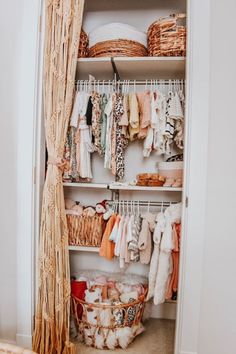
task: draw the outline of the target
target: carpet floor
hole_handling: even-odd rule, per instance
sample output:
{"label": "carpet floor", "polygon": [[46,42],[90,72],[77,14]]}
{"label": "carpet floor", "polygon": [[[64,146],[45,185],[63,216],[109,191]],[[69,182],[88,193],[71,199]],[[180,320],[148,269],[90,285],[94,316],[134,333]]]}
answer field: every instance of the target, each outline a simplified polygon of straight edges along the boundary
{"label": "carpet floor", "polygon": [[113,351],[109,350],[99,350],[86,346],[81,343],[77,344],[77,354],[106,354],[110,353],[117,354],[122,354],[126,353],[133,354],[174,354],[174,341],[175,325],[175,321],[170,320],[158,319],[150,319],[145,325],[146,331],[137,337],[129,346],[126,350],[118,349]]}

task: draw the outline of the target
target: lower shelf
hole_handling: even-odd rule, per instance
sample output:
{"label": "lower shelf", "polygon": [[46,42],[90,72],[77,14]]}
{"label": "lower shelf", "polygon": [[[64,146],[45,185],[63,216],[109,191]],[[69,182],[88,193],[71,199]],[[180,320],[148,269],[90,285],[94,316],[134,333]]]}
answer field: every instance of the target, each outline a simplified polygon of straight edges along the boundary
{"label": "lower shelf", "polygon": [[68,247],[69,251],[77,251],[88,252],[92,252],[99,253],[99,247],[95,247],[79,246],[73,246],[71,245]]}

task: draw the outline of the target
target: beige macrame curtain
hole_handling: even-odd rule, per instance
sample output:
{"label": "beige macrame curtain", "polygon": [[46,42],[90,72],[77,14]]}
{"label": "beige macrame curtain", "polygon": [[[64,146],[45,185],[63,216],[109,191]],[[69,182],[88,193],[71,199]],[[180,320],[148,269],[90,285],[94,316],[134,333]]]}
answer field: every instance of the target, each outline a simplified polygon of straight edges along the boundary
{"label": "beige macrame curtain", "polygon": [[48,167],[43,194],[41,222],[38,273],[39,279],[37,303],[35,321],[35,331],[33,341],[33,350],[41,354],[65,354],[74,352],[74,346],[69,340],[70,292],[70,280],[68,247],[68,233],[66,221],[62,180],[63,154],[68,124],[71,112],[78,50],[84,4],[84,0],[46,0],[45,4],[46,18],[44,64],[44,111],[46,142],[49,156]]}

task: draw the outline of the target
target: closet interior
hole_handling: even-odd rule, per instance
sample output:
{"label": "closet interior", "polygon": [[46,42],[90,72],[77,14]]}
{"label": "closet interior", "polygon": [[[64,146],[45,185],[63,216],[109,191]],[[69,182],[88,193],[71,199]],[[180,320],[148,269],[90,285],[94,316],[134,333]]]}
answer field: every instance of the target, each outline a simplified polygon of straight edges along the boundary
{"label": "closet interior", "polygon": [[[116,105],[118,117],[122,116],[125,121],[124,112],[119,112],[119,96],[124,102],[126,97],[129,104],[129,119],[136,120],[137,104],[139,108],[138,116],[140,120],[140,109],[145,115],[147,110],[154,110],[160,114],[156,123],[159,130],[156,136],[150,122],[143,129],[139,120],[138,130],[126,124],[117,128],[130,136],[116,144],[114,152],[111,147],[106,147],[111,141],[106,139],[108,132],[107,123],[101,120],[100,133],[100,140],[93,139],[85,131],[78,137],[77,144],[80,144],[79,161],[80,176],[73,178],[65,171],[63,180],[66,208],[75,212],[67,211],[71,276],[82,277],[89,271],[109,272],[124,275],[133,274],[148,279],[153,251],[157,252],[153,240],[156,218],[160,212],[162,216],[167,209],[176,214],[175,231],[179,238],[183,187],[182,174],[182,167],[177,167],[177,178],[168,177],[167,160],[179,166],[183,166],[184,144],[184,128],[185,120],[184,113],[185,91],[185,56],[149,56],[137,57],[116,56],[114,57],[92,57],[78,58],[75,91],[74,110],[76,103],[76,94],[80,93],[79,107],[89,116],[89,103],[84,97],[93,93],[92,103],[96,105],[96,94],[104,99],[103,113],[110,97],[116,97]],[[88,33],[101,26],[111,23],[124,23],[145,32],[154,21],[172,14],[186,13],[186,0],[146,1],[136,0],[125,1],[119,0],[110,1],[106,0],[96,1],[86,0],[83,19],[83,30]],[[139,232],[145,227],[142,223],[146,216],[155,216],[152,220],[147,219],[151,236],[150,252],[142,257],[137,250],[132,252],[128,261],[116,255],[116,250],[107,250],[107,244],[103,244],[102,237],[113,212],[121,217],[141,215]],[[162,295],[155,306],[152,299],[148,301],[151,305],[150,316],[156,318],[176,319],[176,310],[178,298],[177,290],[169,296]],[[79,226],[78,215],[82,214],[85,221]],[[153,101],[146,106],[146,92]],[[71,156],[70,147],[65,146],[65,155]],[[111,118],[109,108],[106,107],[107,119]],[[85,139],[84,147],[86,151],[82,151],[81,139]],[[160,128],[163,113],[165,127]],[[67,144],[70,138],[71,126],[69,126]],[[116,167],[112,166],[112,159],[116,160]],[[84,230],[85,226],[89,228],[88,236]],[[137,135],[143,133],[143,137],[137,139]],[[171,253],[168,245],[162,245]],[[114,252],[115,256],[110,257],[109,252]],[[97,146],[94,151],[90,144]],[[113,228],[117,220],[113,220]],[[76,309],[77,320],[79,315]],[[104,211],[107,219],[103,215]]]}

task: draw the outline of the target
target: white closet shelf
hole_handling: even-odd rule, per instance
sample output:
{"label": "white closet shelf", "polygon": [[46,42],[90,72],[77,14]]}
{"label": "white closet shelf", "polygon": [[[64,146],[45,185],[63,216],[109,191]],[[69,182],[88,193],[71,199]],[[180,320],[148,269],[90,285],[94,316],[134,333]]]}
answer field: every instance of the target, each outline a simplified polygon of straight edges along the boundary
{"label": "white closet shelf", "polygon": [[99,247],[95,247],[79,246],[70,246],[68,247],[69,251],[73,251],[88,252],[99,253]]}
{"label": "white closet shelf", "polygon": [[76,79],[83,80],[87,80],[89,79],[89,75],[91,75],[95,77],[95,79],[107,80],[111,79],[111,81],[114,77],[114,73],[113,68],[111,62],[111,58],[107,57],[103,57],[101,58],[79,58],[77,62],[77,66]]}
{"label": "white closet shelf", "polygon": [[63,183],[63,186],[66,187],[71,187],[82,188],[86,188],[103,189],[108,189],[108,184],[98,183],[74,183],[67,182]]}
{"label": "white closet shelf", "polygon": [[[182,79],[185,75],[185,65],[186,61],[185,57],[114,57],[113,60],[121,80],[130,79],[137,79],[141,80],[150,79]],[[107,57],[100,58],[79,58],[77,64],[77,79],[82,80],[89,80],[89,74],[93,75],[98,80],[109,80],[114,78],[114,73],[111,58]]]}
{"label": "white closet shelf", "polygon": [[169,187],[154,187],[144,186],[118,185],[109,184],[97,183],[70,183],[66,182],[68,183],[63,183],[63,186],[66,187],[82,188],[101,189],[117,190],[138,191],[150,191],[169,192],[182,192],[182,186],[181,188]]}
{"label": "white closet shelf", "polygon": [[114,59],[116,67],[121,79],[137,79],[141,80],[152,79],[180,79],[184,78],[185,72],[185,57],[134,57],[130,58],[124,57],[118,57]]}
{"label": "white closet shelf", "polygon": [[137,191],[152,191],[169,192],[181,192],[182,190],[182,186],[181,188],[167,187],[158,187],[140,186],[128,186],[110,185],[109,188],[111,190],[120,190]]}

